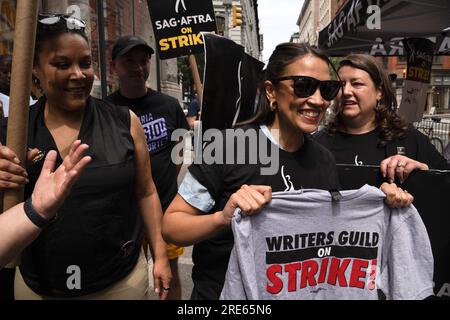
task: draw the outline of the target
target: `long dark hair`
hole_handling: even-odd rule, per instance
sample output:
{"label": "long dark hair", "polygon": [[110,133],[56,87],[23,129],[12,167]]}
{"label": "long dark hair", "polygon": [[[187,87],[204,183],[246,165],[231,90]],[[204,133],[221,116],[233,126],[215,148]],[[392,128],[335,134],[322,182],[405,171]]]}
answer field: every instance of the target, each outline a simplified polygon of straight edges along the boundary
{"label": "long dark hair", "polygon": [[266,80],[271,81],[276,88],[278,88],[278,83],[273,81],[275,79],[280,77],[284,73],[286,66],[303,57],[309,55],[317,57],[329,64],[331,64],[326,54],[320,50],[305,43],[280,43],[275,49],[270,58],[261,81],[258,86],[259,90],[258,101],[258,110],[254,118],[236,125],[239,126],[250,124],[261,125],[268,125],[272,124],[275,118],[275,111],[272,111],[270,107],[270,103],[266,95],[265,85],[264,84]]}
{"label": "long dark hair", "polygon": [[[347,56],[340,61],[338,70],[344,66],[348,66],[365,71],[369,74],[376,87],[381,91],[382,97],[375,109],[375,121],[380,130],[378,145],[380,147],[385,147],[389,142],[399,138],[400,139],[406,136],[408,126],[401,117],[396,114],[397,102],[394,89],[388,75],[385,71],[382,65],[378,60],[371,56],[366,54],[352,54]],[[338,130],[344,126],[342,115],[339,111],[340,106],[336,105],[326,126],[326,130],[330,135],[334,135]]]}

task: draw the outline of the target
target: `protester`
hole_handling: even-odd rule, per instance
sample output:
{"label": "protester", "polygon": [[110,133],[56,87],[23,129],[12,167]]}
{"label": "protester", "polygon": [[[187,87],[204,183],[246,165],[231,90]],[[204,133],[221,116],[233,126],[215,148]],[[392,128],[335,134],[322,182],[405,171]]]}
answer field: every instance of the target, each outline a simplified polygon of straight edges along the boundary
{"label": "protester", "polygon": [[4,55],[0,55],[0,93],[5,94],[3,95],[9,96],[10,94],[10,86],[11,74],[12,60],[12,56],[10,55],[2,54]]}
{"label": "protester", "polygon": [[371,165],[379,165],[383,176],[392,182],[397,177],[402,184],[413,170],[443,169],[447,167],[445,160],[429,141],[427,137],[411,126],[407,125],[396,113],[397,103],[395,93],[388,76],[381,65],[374,57],[364,54],[353,54],[344,58],[339,64],[339,76],[343,83],[343,93],[336,98],[336,109],[325,129],[315,135],[315,139],[331,151],[335,157],[337,163],[342,164]]}
{"label": "protester", "polygon": [[[7,118],[9,115],[9,103],[11,74],[12,62],[12,55],[0,55],[0,107],[3,117]],[[36,101],[30,96],[30,105],[34,104]]]}
{"label": "protester", "polygon": [[[23,251],[20,269],[16,274],[15,285],[15,299],[42,299],[65,298],[100,299],[142,299],[146,297],[148,286],[147,262],[140,247],[144,230],[148,238],[154,255],[154,286],[162,299],[166,298],[171,276],[164,242],[161,235],[161,222],[162,212],[158,196],[152,178],[143,129],[136,115],[124,107],[119,109],[109,103],[90,97],[94,76],[91,60],[91,51],[84,31],[85,23],[76,18],[58,14],[39,14],[38,21],[33,75],[37,80],[44,95],[30,110],[28,144],[29,148],[37,148],[45,154],[48,150],[58,150],[57,164],[67,157],[72,141],[80,139],[90,145],[89,154],[92,159],[59,211],[56,219],[48,224],[35,241]],[[30,183],[26,186],[25,195],[30,195],[42,167],[42,162],[38,156],[27,168]],[[70,270],[80,270],[74,286],[69,286]],[[3,167],[10,175],[26,175],[8,171],[10,167]],[[9,178],[2,176],[3,181]]]}
{"label": "protester", "polygon": [[83,153],[89,147],[77,139],[72,145],[70,151],[58,169],[54,170],[57,152],[51,150],[46,157],[40,174],[31,197],[26,200],[25,203],[21,203],[9,209],[0,215],[0,269],[33,241],[45,227],[55,215],[62,204],[65,198],[69,193],[72,186],[77,179],[84,168],[92,159],[88,156],[83,157]]}
{"label": "protester", "polygon": [[[151,156],[151,169],[158,194],[161,201],[163,213],[177,193],[177,178],[180,168],[175,165],[171,157],[172,150],[176,143],[170,139],[173,131],[180,128],[188,130],[189,128],[182,109],[176,99],[146,87],[146,81],[149,76],[150,68],[150,59],[154,51],[145,41],[135,36],[125,36],[117,40],[112,50],[112,67],[118,76],[120,85],[119,90],[110,95],[107,100],[119,106],[127,106],[137,115],[140,120],[145,132],[148,151]],[[167,252],[173,277],[168,297],[177,300],[181,299],[181,284],[178,269],[178,257],[183,254],[185,248],[167,244]]]}
{"label": "protester", "polygon": [[[193,164],[186,175],[177,195],[165,213],[163,220],[163,234],[168,241],[181,245],[194,244],[193,255],[194,265],[192,275],[194,286],[191,299],[218,299],[222,289],[233,242],[233,236],[230,225],[234,210],[239,207],[245,215],[255,214],[271,200],[272,191],[289,191],[310,188],[333,190],[339,188],[335,162],[331,153],[310,138],[308,134],[316,130],[325,111],[341,88],[340,82],[330,80],[329,60],[323,53],[305,44],[285,43],[278,45],[270,58],[266,71],[264,84],[259,101],[259,110],[257,116],[242,128],[242,135],[250,135],[255,131],[261,139],[256,143],[246,143],[231,150],[227,149],[221,150],[225,154],[234,152],[234,163]],[[275,174],[261,174],[261,170],[266,164],[260,152],[254,149],[255,145],[265,145],[275,151],[270,153],[270,159],[280,159]],[[411,196],[391,185],[382,185],[393,205],[406,205],[412,202]],[[245,161],[239,164],[235,159],[245,154]],[[257,160],[252,163],[248,159],[255,156]],[[225,137],[225,146],[229,144]]]}
{"label": "protester", "polygon": [[188,107],[188,111],[186,117],[187,121],[189,125],[192,130],[194,129],[194,122],[197,120],[199,120],[200,110],[200,106],[197,98],[197,94],[195,93]]}

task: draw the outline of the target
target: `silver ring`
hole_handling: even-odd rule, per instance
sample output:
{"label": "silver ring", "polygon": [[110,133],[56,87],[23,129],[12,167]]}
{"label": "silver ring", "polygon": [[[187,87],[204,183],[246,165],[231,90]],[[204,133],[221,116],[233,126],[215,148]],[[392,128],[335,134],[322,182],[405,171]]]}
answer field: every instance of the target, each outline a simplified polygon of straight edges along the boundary
{"label": "silver ring", "polygon": [[165,291],[169,291],[170,289],[170,287],[168,288],[163,287],[162,289]]}
{"label": "silver ring", "polygon": [[405,163],[401,162],[400,161],[397,165],[397,167],[405,167]]}

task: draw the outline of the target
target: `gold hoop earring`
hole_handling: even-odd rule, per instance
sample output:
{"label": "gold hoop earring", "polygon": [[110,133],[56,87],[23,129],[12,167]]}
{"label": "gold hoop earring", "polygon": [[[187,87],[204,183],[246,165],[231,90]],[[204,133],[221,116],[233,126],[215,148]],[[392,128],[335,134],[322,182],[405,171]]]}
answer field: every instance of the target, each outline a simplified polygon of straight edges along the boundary
{"label": "gold hoop earring", "polygon": [[270,109],[273,113],[276,109],[277,105],[275,100],[271,101],[270,102]]}

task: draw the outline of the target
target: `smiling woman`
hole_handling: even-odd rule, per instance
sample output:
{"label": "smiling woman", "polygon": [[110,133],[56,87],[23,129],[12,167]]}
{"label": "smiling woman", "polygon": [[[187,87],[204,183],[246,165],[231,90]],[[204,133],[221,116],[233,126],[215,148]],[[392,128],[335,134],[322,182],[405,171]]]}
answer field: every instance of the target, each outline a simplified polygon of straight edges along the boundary
{"label": "smiling woman", "polygon": [[[146,261],[141,248],[144,231],[150,236],[148,241],[151,245],[156,258],[154,270],[155,284],[164,299],[168,294],[159,287],[169,288],[171,275],[164,242],[161,235],[162,210],[150,170],[150,162],[143,130],[137,117],[125,107],[118,108],[110,103],[90,97],[94,76],[91,60],[91,50],[84,30],[85,22],[65,15],[53,14],[40,14],[38,20],[33,74],[34,80],[40,87],[43,95],[30,109],[29,120],[28,147],[46,153],[50,150],[57,150],[56,164],[61,164],[68,154],[73,141],[78,140],[89,143],[92,160],[58,212],[57,218],[49,222],[38,238],[23,251],[20,272],[16,272],[15,287],[15,299],[81,298],[86,299],[142,299],[146,297],[149,281]],[[36,158],[27,168],[29,182],[25,190],[26,196],[30,195],[42,168],[43,161]],[[78,270],[75,288],[71,282],[74,276],[70,270]]]}
{"label": "smiling woman", "polygon": [[[226,270],[233,242],[232,232],[230,228],[231,220],[235,208],[240,207],[245,214],[255,214],[270,201],[272,191],[298,190],[302,188],[338,189],[339,185],[334,161],[331,153],[310,139],[309,134],[317,129],[321,118],[340,87],[340,82],[331,82],[328,58],[318,50],[305,44],[284,43],[277,46],[271,57],[265,73],[264,85],[260,91],[258,115],[236,131],[236,135],[247,136],[254,132],[259,142],[238,144],[234,153],[234,134],[224,133],[224,145],[233,147],[221,149],[225,163],[221,161],[209,165],[205,163],[196,163],[190,167],[176,197],[166,211],[163,220],[163,232],[168,241],[181,245],[194,244],[193,267],[194,289],[192,295],[192,299],[218,299],[222,289]],[[278,166],[265,175],[261,169],[267,164],[265,159],[279,159]],[[252,152],[255,145],[267,147],[263,150],[270,151],[270,155],[259,152]],[[245,156],[245,161],[238,160],[241,155]]]}
{"label": "smiling woman", "polygon": [[335,109],[326,129],[315,135],[316,140],[328,148],[334,155],[337,163],[342,164],[371,165],[380,165],[382,175],[392,182],[396,178],[402,184],[413,170],[444,169],[448,168],[445,158],[435,149],[426,136],[408,124],[396,114],[397,104],[395,93],[387,74],[378,60],[371,56],[363,54],[353,54],[346,57],[340,62],[339,75],[343,84],[342,94],[337,97]]}

